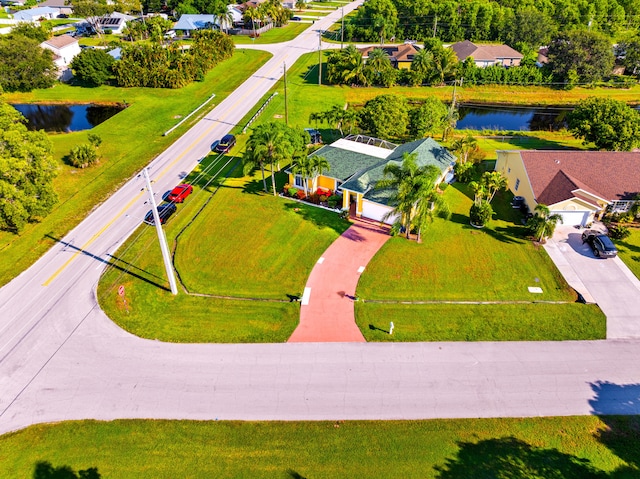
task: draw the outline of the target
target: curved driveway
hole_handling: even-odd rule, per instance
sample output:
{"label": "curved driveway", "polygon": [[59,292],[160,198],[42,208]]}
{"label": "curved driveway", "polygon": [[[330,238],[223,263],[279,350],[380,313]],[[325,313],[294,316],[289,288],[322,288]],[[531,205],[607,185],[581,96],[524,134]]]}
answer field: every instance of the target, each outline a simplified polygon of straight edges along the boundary
{"label": "curved driveway", "polygon": [[[637,362],[639,342],[627,341],[570,343],[316,344],[213,345],[168,344],[136,338],[115,327],[96,305],[95,289],[105,261],[139,224],[146,209],[142,180],[134,177],[30,268],[0,290],[0,434],[39,422],[86,418],[309,419],[347,419],[518,416],[588,414],[592,411],[638,413],[637,389],[621,386],[640,383],[640,368]],[[318,22],[296,40],[286,44],[244,84],[149,165],[159,193],[178,183],[208,151],[211,141],[229,131],[280,77],[284,60],[291,65],[299,55],[317,48],[316,28],[326,28],[339,17],[339,11]]]}

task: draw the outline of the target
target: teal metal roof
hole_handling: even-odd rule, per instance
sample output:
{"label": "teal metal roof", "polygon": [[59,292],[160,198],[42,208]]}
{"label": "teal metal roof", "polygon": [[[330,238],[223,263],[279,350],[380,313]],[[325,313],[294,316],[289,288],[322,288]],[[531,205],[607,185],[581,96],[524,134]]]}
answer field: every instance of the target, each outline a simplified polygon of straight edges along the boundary
{"label": "teal metal roof", "polygon": [[380,158],[331,146],[332,145],[325,145],[309,156],[321,156],[325,158],[330,165],[330,170],[322,175],[344,181],[351,177],[355,173],[360,172],[380,162]]}

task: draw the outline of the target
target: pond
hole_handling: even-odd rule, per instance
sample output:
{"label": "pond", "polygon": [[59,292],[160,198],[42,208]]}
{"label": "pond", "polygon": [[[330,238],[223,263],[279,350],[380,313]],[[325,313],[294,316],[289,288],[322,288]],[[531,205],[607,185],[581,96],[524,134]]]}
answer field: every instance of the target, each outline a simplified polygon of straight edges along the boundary
{"label": "pond", "polygon": [[21,104],[11,105],[22,113],[28,121],[27,126],[28,130],[44,130],[48,132],[65,132],[80,131],[90,129],[105,121],[123,110],[125,106],[120,104],[114,105],[95,105],[91,104],[71,105]]}
{"label": "pond", "polygon": [[492,105],[469,105],[461,104],[459,108],[459,118],[456,129],[490,130],[533,131],[556,131],[567,127],[567,114],[573,109],[567,108],[535,107],[507,107]]}

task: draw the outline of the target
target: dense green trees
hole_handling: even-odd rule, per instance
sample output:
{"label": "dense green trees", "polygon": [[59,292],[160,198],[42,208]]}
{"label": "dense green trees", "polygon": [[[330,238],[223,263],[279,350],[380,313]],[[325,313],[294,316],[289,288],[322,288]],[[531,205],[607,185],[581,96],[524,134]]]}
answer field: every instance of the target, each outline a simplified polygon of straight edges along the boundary
{"label": "dense green trees", "polygon": [[623,102],[614,99],[590,97],[580,102],[573,112],[568,117],[570,131],[578,138],[582,138],[585,143],[593,142],[598,149],[609,150],[622,150],[629,151],[640,144],[640,114]]}
{"label": "dense green trees", "polygon": [[40,41],[20,35],[0,36],[0,88],[7,92],[20,91],[29,91],[39,88],[48,88],[52,86],[57,76],[57,69],[53,62],[53,55],[51,51],[43,49],[39,46]]}
{"label": "dense green trees", "polygon": [[52,28],[50,23],[43,22],[39,25],[24,22],[16,25],[11,29],[11,36],[23,36],[37,41],[41,43],[48,39],[52,36]]}
{"label": "dense green trees", "polygon": [[75,57],[70,65],[76,78],[86,84],[99,86],[105,84],[113,75],[112,67],[114,62],[114,58],[103,50],[99,49],[85,49]]}
{"label": "dense green trees", "polygon": [[463,40],[505,42],[514,47],[517,42],[537,48],[548,43],[559,33],[577,29],[587,29],[613,36],[623,29],[637,28],[640,24],[640,7],[636,1],[626,0],[601,0],[597,1],[581,0],[529,0],[525,2],[506,0],[444,0],[436,2],[428,0],[377,0],[366,2],[353,17],[348,17],[345,33],[347,39],[375,42],[392,38],[423,40],[434,36],[447,43]]}
{"label": "dense green trees", "polygon": [[409,134],[415,138],[424,138],[427,134],[432,135],[437,131],[441,131],[446,125],[448,110],[445,104],[436,97],[427,97],[421,105],[409,111]]}
{"label": "dense green trees", "polygon": [[396,137],[403,137],[406,133],[409,122],[408,103],[406,97],[390,94],[388,95],[380,95],[366,102],[360,113],[360,127],[368,134],[375,137],[385,139]]}
{"label": "dense green trees", "polygon": [[588,83],[598,81],[605,77],[611,75],[614,62],[614,56],[611,43],[603,34],[585,30],[575,30],[562,35],[550,43],[548,51],[549,67],[557,81],[563,81],[569,88],[576,83]]}
{"label": "dense green trees", "polygon": [[52,146],[50,140],[43,131],[31,132],[27,130],[22,115],[8,104],[0,102],[0,229],[16,232],[20,232],[28,222],[33,222],[47,215],[57,201],[52,182],[57,173],[57,166],[52,157]]}
{"label": "dense green trees", "polygon": [[234,48],[233,41],[227,35],[218,31],[204,30],[195,33],[193,43],[190,49],[185,51],[174,45],[166,47],[156,44],[136,44],[123,48],[121,60],[114,64],[113,68],[118,85],[127,87],[142,86],[161,88],[179,88],[186,85],[192,81],[202,79],[208,70],[221,61],[230,57],[233,53]]}

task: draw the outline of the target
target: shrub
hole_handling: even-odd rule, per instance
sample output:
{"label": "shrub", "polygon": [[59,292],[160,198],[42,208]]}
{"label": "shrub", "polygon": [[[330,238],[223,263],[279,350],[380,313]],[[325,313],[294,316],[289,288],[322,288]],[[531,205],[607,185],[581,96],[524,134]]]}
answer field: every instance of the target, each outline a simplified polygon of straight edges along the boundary
{"label": "shrub", "polygon": [[319,204],[320,200],[318,199],[320,198],[318,194],[316,193],[314,193],[310,195],[308,199],[313,203],[315,204]]}
{"label": "shrub", "polygon": [[297,188],[293,187],[290,187],[286,189],[286,190],[289,196],[294,197],[298,194],[299,190]]}
{"label": "shrub", "polygon": [[297,190],[296,194],[299,199],[304,199],[306,196],[304,191],[302,190]]}
{"label": "shrub", "polygon": [[494,212],[489,202],[483,199],[479,204],[475,203],[471,206],[470,213],[470,218],[471,224],[478,226],[483,226],[487,224],[490,220]]}
{"label": "shrub", "polygon": [[327,201],[328,199],[329,198],[325,195],[319,195],[319,201],[322,203]]}
{"label": "shrub", "polygon": [[69,154],[69,161],[71,165],[77,168],[85,168],[94,164],[98,162],[98,157],[97,152],[93,145],[89,144],[81,144],[73,147]]}
{"label": "shrub", "polygon": [[616,225],[618,226],[609,226],[608,228],[609,236],[614,239],[621,240],[625,239],[631,235],[631,233],[628,227],[624,226]]}
{"label": "shrub", "polygon": [[327,202],[329,207],[332,208],[336,208],[338,204],[342,202],[342,197],[338,195],[332,195],[327,198]]}
{"label": "shrub", "polygon": [[438,187],[441,191],[445,191],[446,189],[449,185],[447,182],[441,182]]}

